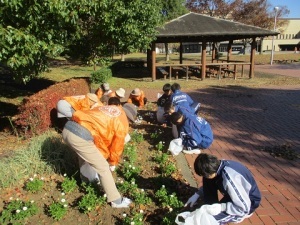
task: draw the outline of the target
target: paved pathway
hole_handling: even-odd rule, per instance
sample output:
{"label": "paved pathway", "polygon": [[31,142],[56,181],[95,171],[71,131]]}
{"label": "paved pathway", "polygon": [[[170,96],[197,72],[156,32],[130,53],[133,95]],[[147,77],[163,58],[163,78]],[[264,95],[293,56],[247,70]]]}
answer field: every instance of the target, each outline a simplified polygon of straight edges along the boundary
{"label": "paved pathway", "polygon": [[[240,161],[248,167],[254,175],[262,194],[262,200],[261,205],[250,219],[244,221],[242,224],[264,224],[268,225],[275,224],[300,224],[300,176],[299,159],[292,161],[279,158],[275,158],[268,153],[260,150],[264,147],[288,144],[292,149],[297,150],[300,154],[300,87],[291,88],[287,87],[259,89],[243,88],[226,88],[218,87],[214,88],[196,90],[190,93],[194,99],[198,99],[202,104],[201,115],[205,117],[211,123],[214,133],[215,140],[207,152],[215,155],[220,158]],[[185,155],[191,169],[196,156]],[[202,185],[202,179],[196,175],[195,176],[198,186]]]}
{"label": "paved pathway", "polygon": [[[205,117],[211,124],[214,134],[214,141],[212,145],[206,152],[213,154],[222,159],[230,159],[239,161],[246,165],[254,175],[262,194],[262,201],[260,206],[252,217],[243,221],[242,225],[252,224],[277,225],[300,225],[300,159],[288,160],[281,158],[275,158],[268,153],[261,150],[265,147],[287,145],[300,154],[300,86],[271,86],[263,88],[231,87],[217,87],[212,88],[194,90],[188,93],[195,99],[202,103],[201,108],[201,116]],[[300,77],[300,64],[295,65],[271,65],[256,66],[256,71],[260,71],[295,77]],[[185,155],[189,167],[190,167],[198,186],[202,186],[202,178],[193,173],[193,163],[196,157],[195,155]],[[151,93],[146,91],[146,96]]]}
{"label": "paved pathway", "polygon": [[288,76],[296,77],[300,78],[300,63],[293,63],[291,64],[282,64],[264,65],[255,65],[255,71],[264,72],[281,75]]}

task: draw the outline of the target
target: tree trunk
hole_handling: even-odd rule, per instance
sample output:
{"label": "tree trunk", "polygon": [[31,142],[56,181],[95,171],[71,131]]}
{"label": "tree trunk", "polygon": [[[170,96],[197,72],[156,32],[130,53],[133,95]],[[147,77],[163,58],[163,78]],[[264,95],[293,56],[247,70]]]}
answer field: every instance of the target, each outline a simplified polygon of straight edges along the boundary
{"label": "tree trunk", "polygon": [[219,50],[220,42],[214,42],[214,46],[215,50],[216,59],[219,59]]}
{"label": "tree trunk", "polygon": [[125,61],[125,54],[121,54],[121,61]]}
{"label": "tree trunk", "polygon": [[168,43],[165,43],[165,47],[166,57],[166,61],[169,61],[169,54],[168,47]]}

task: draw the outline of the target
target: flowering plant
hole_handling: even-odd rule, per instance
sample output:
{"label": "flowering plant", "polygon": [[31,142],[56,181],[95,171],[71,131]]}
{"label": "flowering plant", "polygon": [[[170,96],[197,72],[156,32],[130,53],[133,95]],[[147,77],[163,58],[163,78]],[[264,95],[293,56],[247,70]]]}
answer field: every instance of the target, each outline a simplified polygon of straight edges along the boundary
{"label": "flowering plant", "polygon": [[54,220],[58,220],[62,219],[67,212],[67,208],[68,206],[66,202],[65,203],[65,199],[61,199],[61,202],[53,202],[49,207],[49,212],[52,218],[56,219]]}
{"label": "flowering plant", "polygon": [[34,193],[38,192],[39,191],[43,188],[44,182],[42,178],[41,179],[37,179],[35,174],[34,177],[29,179],[30,180],[26,183],[25,188],[26,190],[31,192]]}
{"label": "flowering plant", "polygon": [[62,189],[65,193],[69,193],[73,191],[77,186],[76,181],[73,177],[71,178],[65,176],[65,178],[62,183],[61,185]]}
{"label": "flowering plant", "polygon": [[87,213],[95,209],[97,205],[98,206],[101,206],[105,204],[106,202],[106,195],[104,194],[103,196],[99,197],[95,192],[94,188],[90,185],[83,183],[83,188],[84,186],[85,190],[86,193],[79,202],[78,206],[80,210],[81,210],[85,213]]}
{"label": "flowering plant", "polygon": [[34,201],[29,201],[25,202],[17,199],[7,203],[7,204],[1,214],[0,219],[0,224],[14,224],[23,220],[29,217],[34,215],[38,213],[38,208]]}

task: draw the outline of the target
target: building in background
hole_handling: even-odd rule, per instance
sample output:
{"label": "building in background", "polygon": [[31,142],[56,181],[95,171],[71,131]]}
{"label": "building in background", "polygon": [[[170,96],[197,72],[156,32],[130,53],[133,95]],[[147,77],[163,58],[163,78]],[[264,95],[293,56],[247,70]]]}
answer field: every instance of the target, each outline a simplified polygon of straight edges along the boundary
{"label": "building in background", "polygon": [[[287,20],[286,26],[284,27],[277,27],[277,31],[281,33],[280,34],[274,38],[274,51],[300,51],[300,18],[284,18],[278,20]],[[272,37],[268,37],[263,39],[261,44],[263,53],[265,51],[271,51],[272,49]]]}

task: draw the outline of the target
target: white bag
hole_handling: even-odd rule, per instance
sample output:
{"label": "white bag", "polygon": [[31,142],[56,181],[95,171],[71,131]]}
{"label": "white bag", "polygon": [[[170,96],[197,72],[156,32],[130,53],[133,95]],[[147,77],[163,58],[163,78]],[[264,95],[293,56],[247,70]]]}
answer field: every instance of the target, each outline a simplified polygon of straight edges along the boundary
{"label": "white bag", "polygon": [[[206,207],[204,204],[202,207],[192,212],[183,212],[177,215],[176,220],[175,218],[175,223],[179,225],[219,225],[219,224],[212,215],[208,214],[206,211]],[[178,217],[182,217],[184,220],[184,222],[180,221]]]}
{"label": "white bag", "polygon": [[99,182],[99,177],[97,173],[93,167],[92,166],[91,167],[89,163],[85,162],[84,162],[80,168],[80,173],[85,177],[91,182],[96,181],[94,180],[98,180]]}
{"label": "white bag", "polygon": [[183,150],[182,139],[180,138],[176,138],[178,139],[174,139],[170,142],[168,150],[173,154],[171,155],[177,155]]}

